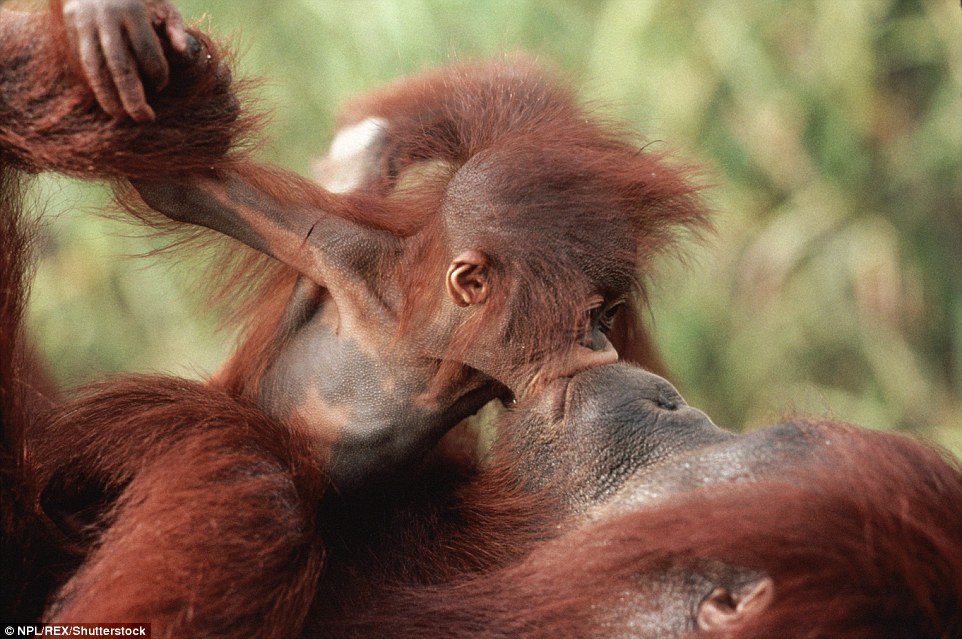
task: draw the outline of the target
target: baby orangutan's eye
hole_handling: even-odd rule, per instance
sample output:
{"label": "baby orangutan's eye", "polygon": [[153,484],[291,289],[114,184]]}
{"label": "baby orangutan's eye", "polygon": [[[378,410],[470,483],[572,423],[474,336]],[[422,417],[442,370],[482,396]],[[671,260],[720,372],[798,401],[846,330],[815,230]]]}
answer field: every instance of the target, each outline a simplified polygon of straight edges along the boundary
{"label": "baby orangutan's eye", "polygon": [[597,351],[605,350],[609,344],[606,336],[612,328],[619,311],[625,306],[625,302],[622,298],[611,301],[606,301],[599,296],[593,300],[594,304],[586,310],[586,323],[583,329],[583,338],[582,345]]}
{"label": "baby orangutan's eye", "polygon": [[603,333],[607,334],[610,330],[618,313],[625,305],[625,300],[618,300],[597,307],[591,311],[591,315],[592,325],[597,327]]}

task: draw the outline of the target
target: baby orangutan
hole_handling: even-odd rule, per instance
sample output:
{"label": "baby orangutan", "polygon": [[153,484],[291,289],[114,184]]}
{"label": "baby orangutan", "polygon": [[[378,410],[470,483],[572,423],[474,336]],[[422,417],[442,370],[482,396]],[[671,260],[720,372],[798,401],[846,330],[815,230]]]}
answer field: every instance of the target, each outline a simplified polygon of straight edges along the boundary
{"label": "baby orangutan", "polygon": [[411,469],[449,428],[494,398],[521,398],[556,378],[618,359],[606,335],[619,309],[637,297],[639,277],[651,255],[671,239],[674,226],[703,224],[706,218],[682,172],[667,168],[659,157],[626,144],[594,124],[571,98],[525,60],[508,60],[496,63],[453,66],[404,81],[358,101],[352,115],[363,119],[334,141],[342,155],[346,133],[354,139],[346,163],[353,172],[362,169],[359,187],[336,194],[278,169],[250,166],[165,182],[134,182],[147,205],[173,219],[215,229],[283,262],[300,274],[256,377],[243,382],[259,406],[273,417],[308,432],[326,459],[334,488],[347,493]]}

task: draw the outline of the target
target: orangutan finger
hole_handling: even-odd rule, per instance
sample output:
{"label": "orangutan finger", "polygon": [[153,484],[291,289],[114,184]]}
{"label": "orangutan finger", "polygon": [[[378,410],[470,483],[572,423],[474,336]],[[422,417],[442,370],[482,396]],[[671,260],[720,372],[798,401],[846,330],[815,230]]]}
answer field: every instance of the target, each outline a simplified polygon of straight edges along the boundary
{"label": "orangutan finger", "polygon": [[129,43],[139,68],[149,81],[152,88],[160,90],[166,86],[169,80],[169,65],[159,38],[146,16],[146,11],[138,15],[128,16],[125,21],[125,25]]}
{"label": "orangutan finger", "polygon": [[103,110],[111,116],[118,119],[124,116],[125,112],[124,106],[116,92],[112,78],[101,50],[99,38],[92,30],[84,29],[78,29],[76,36],[78,57],[85,77],[92,91],[97,102]]}
{"label": "orangutan finger", "polygon": [[100,32],[100,43],[104,58],[112,79],[113,85],[126,113],[136,122],[145,122],[152,121],[155,117],[153,109],[148,105],[139,71],[136,65],[128,46],[121,35],[115,31],[105,30]]}

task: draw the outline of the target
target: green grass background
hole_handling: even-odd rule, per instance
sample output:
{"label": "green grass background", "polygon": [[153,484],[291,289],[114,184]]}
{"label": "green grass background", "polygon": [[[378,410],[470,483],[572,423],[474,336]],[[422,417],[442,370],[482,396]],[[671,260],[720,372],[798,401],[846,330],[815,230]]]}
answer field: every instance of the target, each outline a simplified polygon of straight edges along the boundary
{"label": "green grass background", "polygon": [[[303,172],[328,143],[337,105],[355,93],[430,65],[523,49],[558,67],[607,113],[629,121],[642,137],[704,166],[705,197],[715,211],[718,234],[705,243],[684,245],[686,258],[662,261],[653,286],[652,315],[659,344],[682,392],[723,426],[749,429],[797,412],[837,416],[873,427],[918,432],[962,454],[962,11],[957,0],[717,0],[566,0],[186,0],[179,3],[185,15],[235,39],[239,75],[261,77],[261,104],[273,110],[260,157]],[[217,320],[202,309],[193,265],[181,259],[123,260],[156,245],[132,228],[89,213],[107,201],[101,188],[45,178],[36,194],[48,214],[29,319],[59,381],[75,384],[116,370],[151,370],[198,376],[214,369],[230,345],[231,335],[213,331]]]}

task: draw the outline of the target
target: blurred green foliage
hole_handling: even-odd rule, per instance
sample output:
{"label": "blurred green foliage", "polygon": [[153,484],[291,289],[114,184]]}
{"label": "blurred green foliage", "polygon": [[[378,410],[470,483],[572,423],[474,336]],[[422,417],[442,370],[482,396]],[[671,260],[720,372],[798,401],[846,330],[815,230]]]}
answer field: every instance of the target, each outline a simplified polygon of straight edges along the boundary
{"label": "blurred green foliage", "polygon": [[[642,137],[702,165],[706,199],[716,211],[717,236],[706,243],[685,245],[687,260],[665,259],[654,281],[651,310],[658,341],[681,390],[721,425],[750,428],[795,412],[833,415],[879,428],[918,431],[962,454],[962,14],[957,0],[750,0],[727,2],[632,0],[270,0],[183,0],[182,11],[238,44],[238,75],[262,77],[260,105],[274,111],[261,156],[304,173],[329,140],[334,112],[345,97],[426,66],[522,49],[556,65],[609,114],[628,120]],[[47,179],[38,194],[53,215],[33,298],[32,318],[37,334],[60,379],[76,383],[110,370],[149,369],[201,375],[213,369],[230,345],[230,337],[212,332],[214,321],[200,309],[189,275],[193,265],[160,260],[160,266],[117,259],[155,246],[149,240],[127,237],[137,230],[75,210],[106,202],[97,190]]]}

